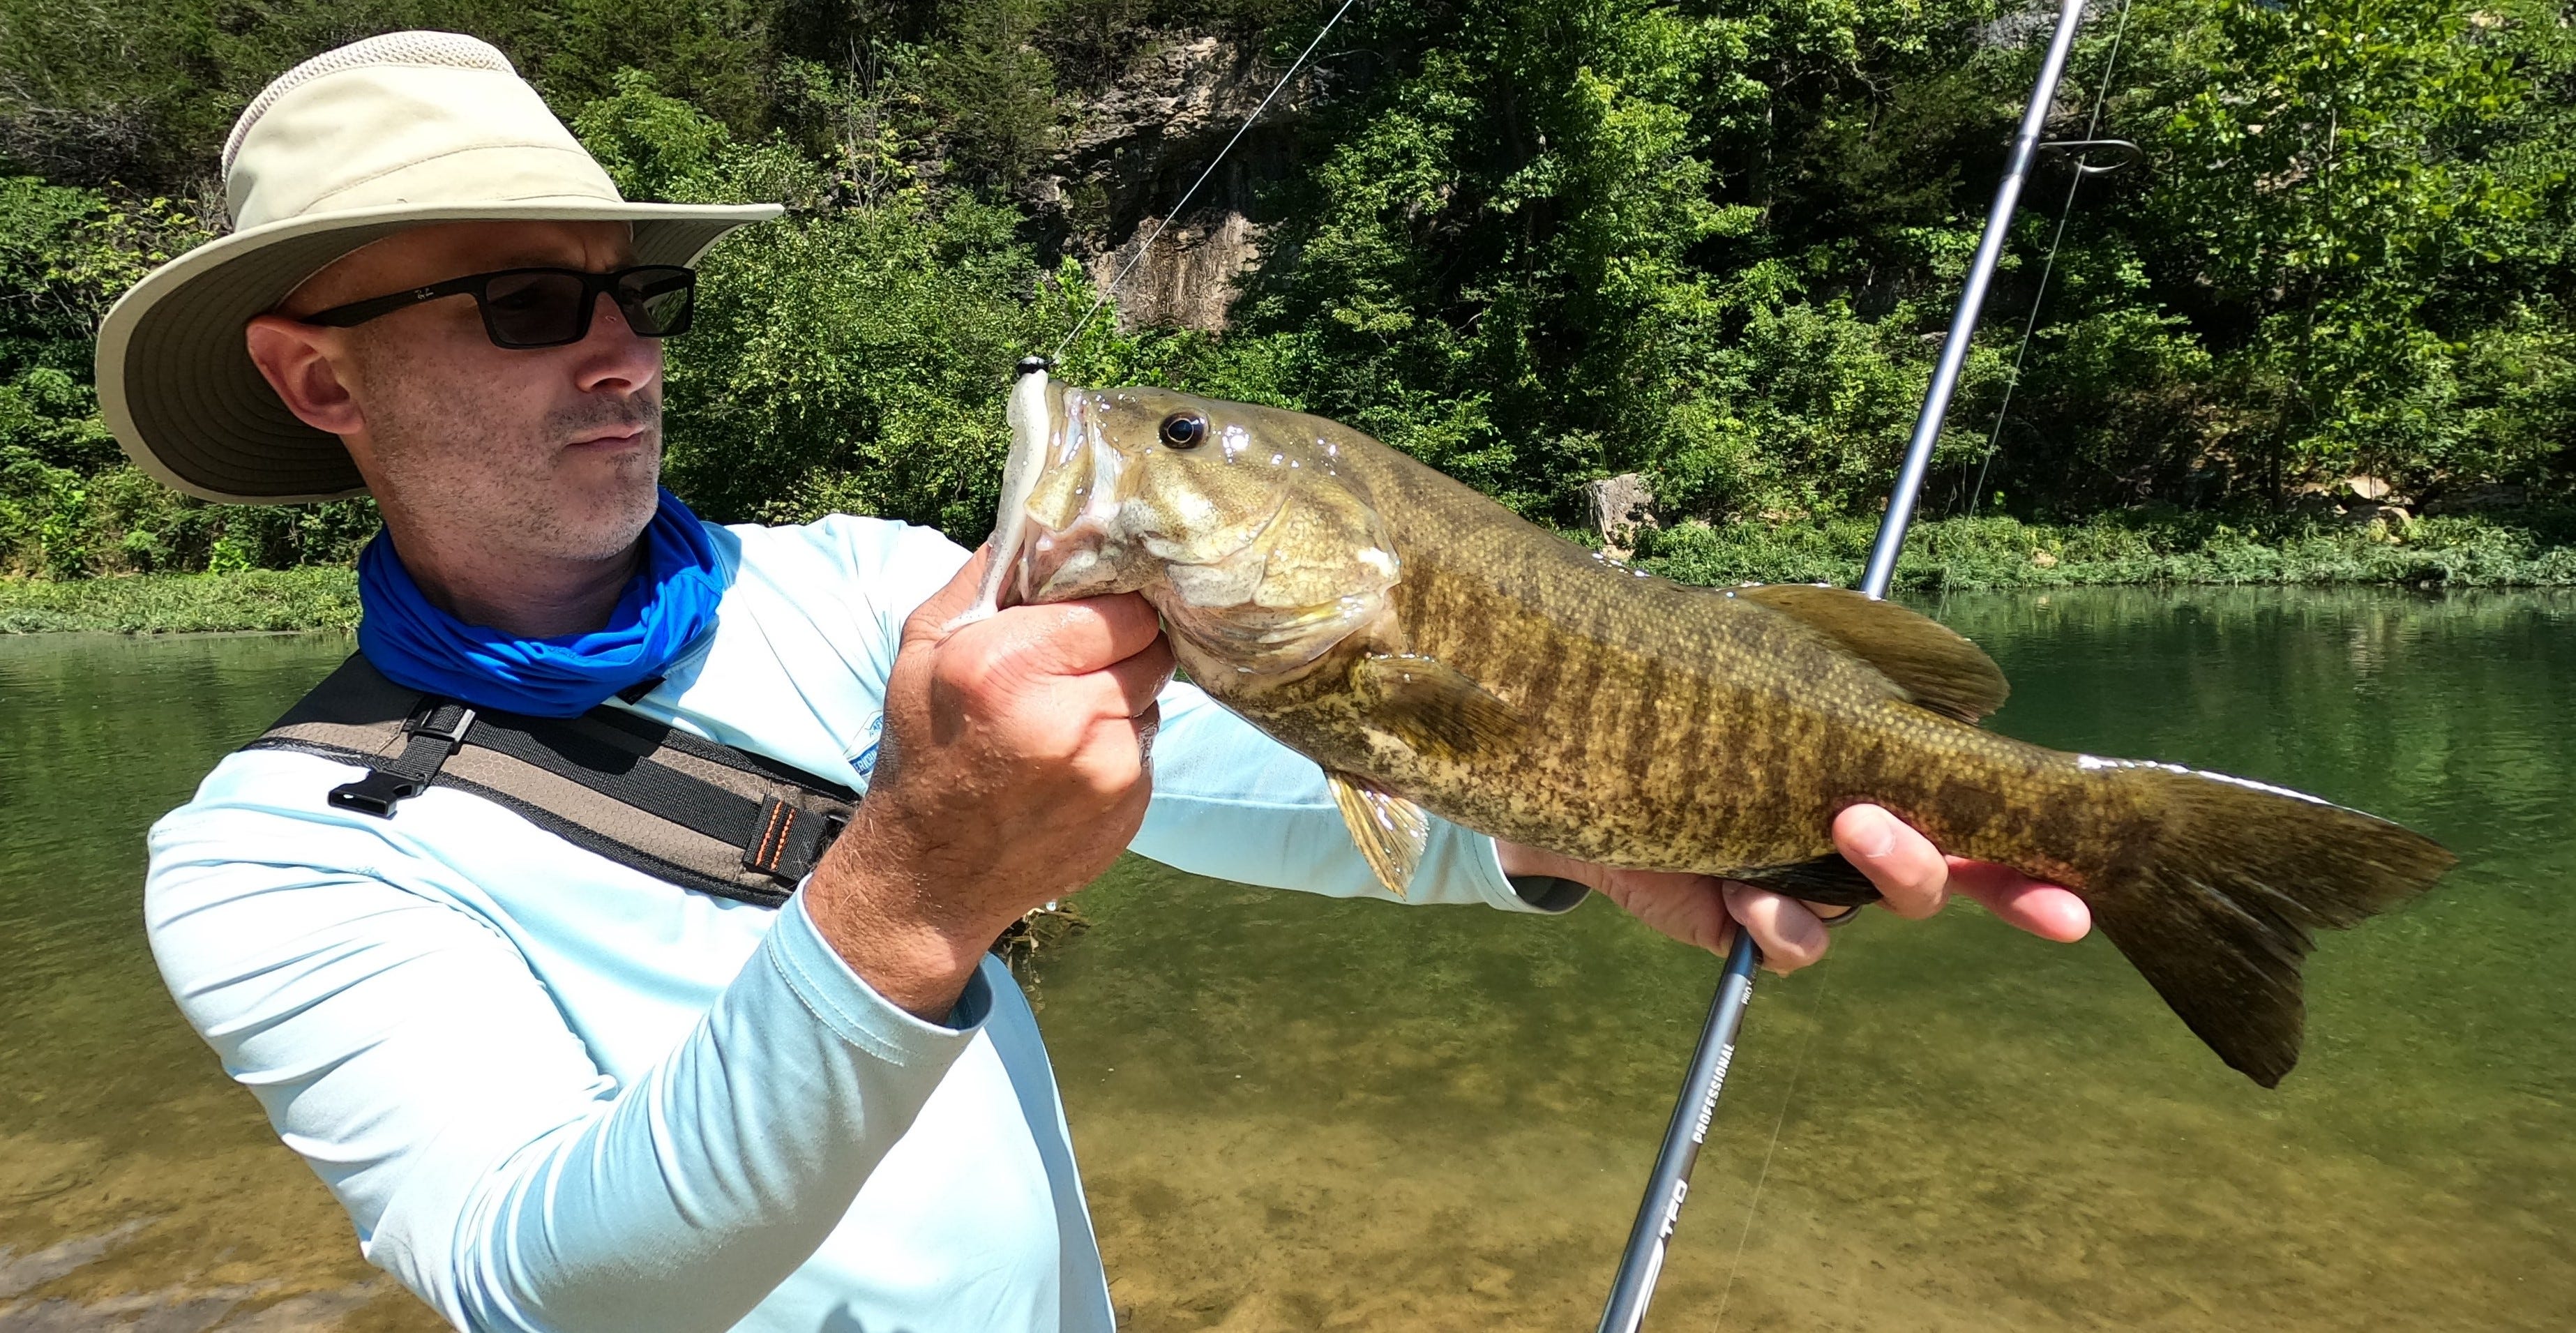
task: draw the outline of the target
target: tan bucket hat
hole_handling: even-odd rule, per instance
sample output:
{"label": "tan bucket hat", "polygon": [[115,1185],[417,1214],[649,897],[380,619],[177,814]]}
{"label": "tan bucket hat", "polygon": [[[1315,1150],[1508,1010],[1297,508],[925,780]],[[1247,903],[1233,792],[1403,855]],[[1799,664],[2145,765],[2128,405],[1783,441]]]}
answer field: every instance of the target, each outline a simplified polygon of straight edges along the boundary
{"label": "tan bucket hat", "polygon": [[365,244],[417,223],[470,220],[622,220],[632,222],[638,263],[689,264],[734,227],[780,216],[778,205],[685,205],[629,202],[499,50],[473,37],[445,32],[398,32],[346,45],[298,65],[268,86],[237,121],[222,156],[230,234],[186,253],[146,276],[111,309],[99,329],[95,365],[102,414],[129,456],[149,474],[183,491],[214,501],[281,504],[362,494],[364,484],[337,438],[298,422],[273,393],[247,355],[243,329],[315,272]]}

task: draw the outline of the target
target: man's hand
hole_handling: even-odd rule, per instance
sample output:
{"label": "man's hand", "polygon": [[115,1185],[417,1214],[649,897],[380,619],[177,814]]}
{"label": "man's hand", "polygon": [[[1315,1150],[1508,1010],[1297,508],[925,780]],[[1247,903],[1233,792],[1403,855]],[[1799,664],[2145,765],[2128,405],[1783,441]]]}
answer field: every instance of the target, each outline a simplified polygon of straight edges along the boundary
{"label": "man's hand", "polygon": [[[1783,975],[1823,958],[1830,941],[1822,918],[1835,917],[1841,909],[1821,908],[1747,884],[1698,875],[1605,867],[1514,844],[1497,843],[1506,874],[1552,875],[1587,884],[1663,934],[1721,954],[1730,946],[1738,922],[1751,931],[1767,969]],[[2080,939],[2090,929],[2089,909],[2069,890],[2031,880],[2006,866],[1942,855],[1923,835],[1880,807],[1864,805],[1843,810],[1832,828],[1837,850],[1880,889],[1886,907],[1907,918],[1922,919],[1938,913],[1952,891],[1965,893],[2006,922],[2043,938],[2064,942]]]}
{"label": "man's hand", "polygon": [[1155,702],[1174,663],[1152,608],[1133,594],[1012,608],[943,637],[942,628],[972,600],[990,553],[982,551],[908,618],[888,682],[880,756],[865,800],[806,888],[808,910],[833,946],[880,995],[934,1022],[951,1010],[987,947],[1011,921],[1089,882],[1112,863],[1140,826],[1151,790],[1143,746],[1159,720]]}

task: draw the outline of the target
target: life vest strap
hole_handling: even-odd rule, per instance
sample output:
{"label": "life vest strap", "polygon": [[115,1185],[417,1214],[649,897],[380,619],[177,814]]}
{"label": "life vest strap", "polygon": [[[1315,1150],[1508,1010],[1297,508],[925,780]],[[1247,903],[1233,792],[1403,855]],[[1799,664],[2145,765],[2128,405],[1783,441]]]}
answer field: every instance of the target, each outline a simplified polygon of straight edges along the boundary
{"label": "life vest strap", "polygon": [[400,687],[355,654],[245,750],[285,749],[362,765],[368,773],[328,791],[333,807],[391,820],[405,801],[437,786],[497,803],[594,854],[683,888],[767,907],[781,905],[845,827],[860,797],[856,791],[773,759],[711,741],[606,705],[574,719],[542,718],[474,707]]}

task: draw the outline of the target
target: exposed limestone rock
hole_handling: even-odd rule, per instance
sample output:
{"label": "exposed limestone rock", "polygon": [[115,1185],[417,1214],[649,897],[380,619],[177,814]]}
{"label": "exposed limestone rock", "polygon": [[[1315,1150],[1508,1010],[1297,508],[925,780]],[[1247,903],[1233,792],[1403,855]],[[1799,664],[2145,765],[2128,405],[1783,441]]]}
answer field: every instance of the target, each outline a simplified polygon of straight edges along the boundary
{"label": "exposed limestone rock", "polygon": [[1600,536],[1605,552],[1623,560],[1633,552],[1636,537],[1641,528],[1654,526],[1653,497],[1642,474],[1629,473],[1587,482],[1581,487],[1593,531]]}
{"label": "exposed limestone rock", "polygon": [[[1140,43],[1134,61],[1082,105],[1064,147],[1029,189],[1030,200],[1059,243],[1105,286],[1135,259],[1140,247],[1267,94],[1281,71],[1232,40],[1208,35],[1174,34]],[[1217,331],[1225,326],[1236,278],[1257,261],[1263,229],[1254,192],[1259,184],[1285,175],[1295,121],[1321,96],[1325,76],[1311,69],[1301,72],[1235,146],[1179,216],[1171,220],[1117,293],[1123,323],[1157,323]]]}
{"label": "exposed limestone rock", "polygon": [[[1144,218],[1118,249],[1090,257],[1086,264],[1095,282],[1105,285],[1134,265],[1116,299],[1123,324],[1169,325],[1214,332],[1226,328],[1237,275],[1251,268],[1258,257],[1260,228],[1230,199],[1216,207],[1193,206],[1183,219],[1154,235],[1159,218]],[[1150,237],[1153,248],[1141,263],[1135,258]],[[1220,174],[1238,170],[1229,163]]]}

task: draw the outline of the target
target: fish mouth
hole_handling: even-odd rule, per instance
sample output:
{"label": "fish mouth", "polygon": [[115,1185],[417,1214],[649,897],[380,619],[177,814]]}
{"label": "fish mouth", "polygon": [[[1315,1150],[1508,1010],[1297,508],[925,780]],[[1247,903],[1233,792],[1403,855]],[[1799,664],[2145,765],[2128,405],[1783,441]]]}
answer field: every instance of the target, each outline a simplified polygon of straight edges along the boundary
{"label": "fish mouth", "polygon": [[[1182,515],[1194,500],[1203,517],[1209,506],[1183,488],[1157,487],[1147,468],[1178,465],[1145,446],[1132,451],[1120,441],[1136,409],[1125,392],[1070,389],[1055,394],[1038,465],[1025,477],[1033,489],[1021,506],[1015,589],[1023,602],[1051,602],[1112,593],[1140,592],[1167,610],[1172,598],[1200,602],[1210,597],[1252,600],[1289,505],[1283,488],[1245,522],[1195,529]],[[1015,438],[1040,438],[1037,432],[1015,432]]]}
{"label": "fish mouth", "polygon": [[[1019,528],[1013,584],[1020,602],[1049,601],[1132,589],[1121,587],[1115,548],[1120,547],[1121,480],[1127,461],[1093,421],[1094,395],[1058,385],[1051,388],[1038,429],[1026,430],[1014,422],[1014,451],[1024,439],[1037,441],[1035,465],[1022,469],[1017,458],[1005,480],[1005,502],[1014,501]],[[1047,485],[1069,469],[1082,468],[1068,489]],[[1065,510],[1053,521],[1038,511],[1043,507]],[[1047,505],[1040,505],[1039,488],[1046,487]],[[1016,492],[1014,484],[1025,484],[1027,493]]]}
{"label": "fish mouth", "polygon": [[994,530],[987,544],[992,555],[974,604],[947,626],[951,629],[990,616],[1006,605],[1142,590],[1168,565],[1226,565],[1270,536],[1286,508],[1286,496],[1228,552],[1194,550],[1185,562],[1178,547],[1130,505],[1122,482],[1135,463],[1112,440],[1099,415],[1108,407],[1102,395],[1054,381],[1044,369],[1030,368],[1016,382],[1007,409],[1012,441],[1005,469]]}
{"label": "fish mouth", "polygon": [[[1024,368],[1013,389],[1006,411],[1011,437],[993,531],[986,544],[991,555],[974,603],[946,627],[951,630],[990,616],[1003,606],[1114,591],[1103,550],[1112,544],[1121,458],[1090,421],[1091,395],[1054,380],[1044,367]],[[1051,524],[1031,509],[1042,482],[1087,455],[1091,468],[1090,485],[1080,494],[1081,506],[1066,523]]]}

